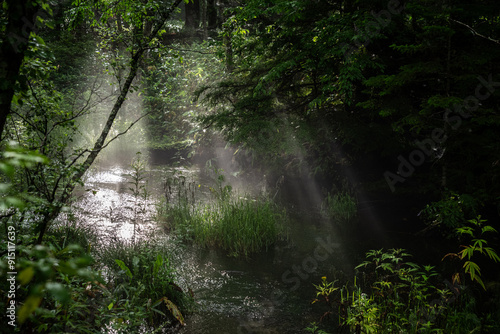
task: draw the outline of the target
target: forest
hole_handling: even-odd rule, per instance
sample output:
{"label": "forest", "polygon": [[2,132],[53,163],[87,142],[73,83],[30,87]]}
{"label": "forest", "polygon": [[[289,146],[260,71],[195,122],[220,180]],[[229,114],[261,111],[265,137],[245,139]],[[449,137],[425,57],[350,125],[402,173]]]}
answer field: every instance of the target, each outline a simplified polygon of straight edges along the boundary
{"label": "forest", "polygon": [[0,286],[3,333],[434,333],[500,333],[500,1],[491,0],[2,0],[0,19]]}

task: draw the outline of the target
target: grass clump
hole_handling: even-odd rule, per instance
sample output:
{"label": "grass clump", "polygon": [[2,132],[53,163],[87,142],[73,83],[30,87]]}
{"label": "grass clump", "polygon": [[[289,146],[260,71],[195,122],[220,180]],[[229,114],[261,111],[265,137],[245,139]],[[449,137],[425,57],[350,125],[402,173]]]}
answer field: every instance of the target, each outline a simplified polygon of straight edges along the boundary
{"label": "grass clump", "polygon": [[334,195],[328,194],[322,206],[322,210],[324,214],[331,218],[342,228],[347,230],[355,226],[357,220],[358,214],[357,201],[355,197],[348,192],[344,191],[345,192],[340,192]]}
{"label": "grass clump", "polygon": [[209,166],[208,170],[213,172],[214,185],[206,187],[209,191],[211,198],[208,202],[195,204],[195,189],[200,189],[201,185],[195,186],[195,182],[189,182],[183,175],[174,175],[168,178],[166,183],[167,189],[165,202],[159,205],[158,220],[163,223],[166,229],[173,232],[182,239],[191,241],[204,247],[220,248],[225,251],[231,256],[242,256],[246,257],[253,253],[268,249],[274,243],[285,236],[284,222],[288,219],[285,210],[278,207],[271,199],[264,197],[257,199],[252,199],[234,196],[232,186],[224,184],[223,170]]}
{"label": "grass clump", "polygon": [[167,228],[185,240],[190,240],[204,247],[211,247],[223,249],[231,256],[246,256],[259,251],[266,250],[274,243],[285,235],[283,223],[286,219],[286,212],[280,209],[269,199],[249,200],[240,198],[219,200],[210,205],[194,207],[182,202],[164,209],[162,213],[162,219]]}
{"label": "grass clump", "polygon": [[226,251],[233,256],[248,255],[262,250],[266,250],[278,239],[283,235],[283,229],[282,222],[285,216],[284,212],[280,212],[274,204],[267,200],[255,201],[240,199],[235,200],[219,203],[213,208],[207,206],[196,215],[191,221],[193,232],[193,238],[195,242],[203,246],[210,247],[219,247]]}

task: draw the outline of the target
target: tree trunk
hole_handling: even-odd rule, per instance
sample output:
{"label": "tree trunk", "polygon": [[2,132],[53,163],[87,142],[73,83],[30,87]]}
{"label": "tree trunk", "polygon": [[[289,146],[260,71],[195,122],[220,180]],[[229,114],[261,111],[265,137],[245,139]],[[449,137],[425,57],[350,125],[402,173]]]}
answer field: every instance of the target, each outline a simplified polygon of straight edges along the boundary
{"label": "tree trunk", "polygon": [[211,30],[215,29],[217,26],[217,16],[216,1],[214,0],[207,0],[207,6],[206,4],[207,10],[207,21],[208,29]]}
{"label": "tree trunk", "polygon": [[33,1],[5,0],[8,6],[6,15],[8,20],[5,32],[0,36],[3,40],[0,46],[0,140],[1,140],[6,121],[11,109],[11,103],[15,92],[14,87],[19,78],[19,72],[28,43],[28,39],[31,32],[35,31],[36,16],[39,10],[39,6]]}
{"label": "tree trunk", "polygon": [[229,34],[223,37],[223,41],[225,46],[226,68],[228,73],[229,73],[233,72],[234,68],[233,52],[231,38]]}
{"label": "tree trunk", "polygon": [[185,25],[185,29],[191,30],[195,30],[199,28],[200,22],[200,1],[198,0],[193,0],[191,1],[185,5],[186,11]]}
{"label": "tree trunk", "polygon": [[206,0],[202,0],[202,18],[203,36],[203,37],[205,41],[208,37],[208,32],[207,13],[207,2]]}
{"label": "tree trunk", "polygon": [[41,243],[49,223],[56,218],[63,206],[63,205],[67,203],[77,183],[83,176],[85,172],[89,169],[104,146],[107,137],[113,125],[115,119],[125,100],[133,81],[136,76],[140,58],[145,50],[146,49],[141,49],[133,55],[130,65],[130,71],[124,84],[121,88],[120,94],[117,99],[109,115],[106,123],[102,131],[100,136],[95,143],[92,150],[78,170],[71,178],[71,181],[66,186],[59,201],[52,207],[48,213],[44,215],[44,218],[41,224],[37,243]]}

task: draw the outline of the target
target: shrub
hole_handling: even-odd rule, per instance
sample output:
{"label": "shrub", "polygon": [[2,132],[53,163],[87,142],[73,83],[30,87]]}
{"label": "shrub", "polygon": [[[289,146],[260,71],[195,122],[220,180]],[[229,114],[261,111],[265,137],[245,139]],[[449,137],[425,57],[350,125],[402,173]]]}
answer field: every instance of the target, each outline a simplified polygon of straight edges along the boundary
{"label": "shrub", "polygon": [[102,250],[101,261],[105,266],[104,276],[111,290],[106,294],[107,298],[106,304],[108,309],[113,311],[108,314],[108,322],[111,327],[117,330],[124,331],[146,325],[145,319],[149,325],[154,326],[164,323],[173,324],[177,322],[184,326],[184,319],[182,314],[190,309],[192,301],[175,282],[175,272],[169,261],[165,251],[155,243],[144,242],[134,245],[123,242],[117,242]]}
{"label": "shrub", "polygon": [[[499,233],[492,226],[483,224],[487,221],[478,216],[476,219],[467,220],[467,224],[456,229],[458,235],[468,239],[468,245],[462,245],[462,250],[457,253],[449,253],[443,258],[450,257],[458,258],[463,261],[463,265],[464,273],[469,275],[471,279],[479,284],[486,290],[486,288],[481,278],[481,273],[479,265],[471,259],[480,254],[487,256],[491,260],[495,262],[500,262],[500,258],[494,249],[488,246],[488,242],[486,239],[485,233]],[[456,282],[461,283],[460,274],[457,273],[453,275],[453,281]]]}
{"label": "shrub", "polygon": [[437,228],[445,237],[450,238],[454,237],[456,229],[460,227],[469,219],[471,219],[477,216],[477,212],[480,205],[479,201],[472,196],[467,194],[462,194],[460,195],[453,192],[447,192],[442,200],[428,204],[421,212],[421,216],[429,228]]}
{"label": "shrub", "polygon": [[[354,284],[346,284],[341,287],[323,277],[321,284],[315,285],[317,292],[315,302],[324,300],[330,308],[322,317],[328,314],[338,313],[339,326],[348,328],[349,332],[358,333],[467,333],[479,332],[492,333],[499,329],[498,322],[493,320],[494,314],[490,309],[484,315],[477,311],[475,298],[468,289],[442,280],[433,266],[424,266],[408,261],[409,255],[402,249],[392,249],[388,251],[381,249],[369,251],[366,255],[366,260],[355,268],[362,271],[354,277]],[[308,330],[314,333],[319,333],[319,328],[314,323]]]}

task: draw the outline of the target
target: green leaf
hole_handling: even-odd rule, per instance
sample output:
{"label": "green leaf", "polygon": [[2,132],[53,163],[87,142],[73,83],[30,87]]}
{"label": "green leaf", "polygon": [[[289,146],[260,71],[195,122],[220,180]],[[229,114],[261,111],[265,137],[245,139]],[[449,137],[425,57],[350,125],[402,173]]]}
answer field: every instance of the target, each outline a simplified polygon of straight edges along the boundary
{"label": "green leaf", "polygon": [[482,233],[489,232],[493,232],[498,233],[496,229],[491,226],[487,225],[488,226],[484,226],[482,229]]}
{"label": "green leaf", "polygon": [[23,324],[27,319],[38,307],[42,301],[42,296],[30,295],[25,301],[18,313],[18,320],[20,324]]}
{"label": "green leaf", "polygon": [[133,266],[134,272],[136,272],[139,266],[140,259],[136,256],[134,256],[132,260],[132,264]]}
{"label": "green leaf", "polygon": [[485,247],[484,250],[490,258],[496,262],[500,262],[500,258],[494,249],[490,247]]}
{"label": "green leaf", "polygon": [[125,264],[124,262],[118,259],[115,259],[115,261],[120,268],[124,271],[129,278],[132,278],[133,276],[130,270]]}
{"label": "green leaf", "polygon": [[466,261],[464,265],[465,272],[470,274],[472,280],[476,280],[474,279],[478,276],[480,276],[480,270],[479,266],[475,263],[471,261]]}
{"label": "green leaf", "polygon": [[185,322],[182,314],[176,305],[166,297],[161,298],[161,299],[165,304],[171,313],[179,322],[183,327],[185,324]]}
{"label": "green leaf", "polygon": [[21,285],[25,285],[29,283],[33,277],[35,273],[35,271],[33,267],[31,266],[27,268],[20,272],[17,278],[21,284]]}
{"label": "green leaf", "polygon": [[159,271],[159,270],[163,264],[163,257],[159,254],[158,253],[156,260],[154,264],[153,272],[153,276],[156,277]]}

